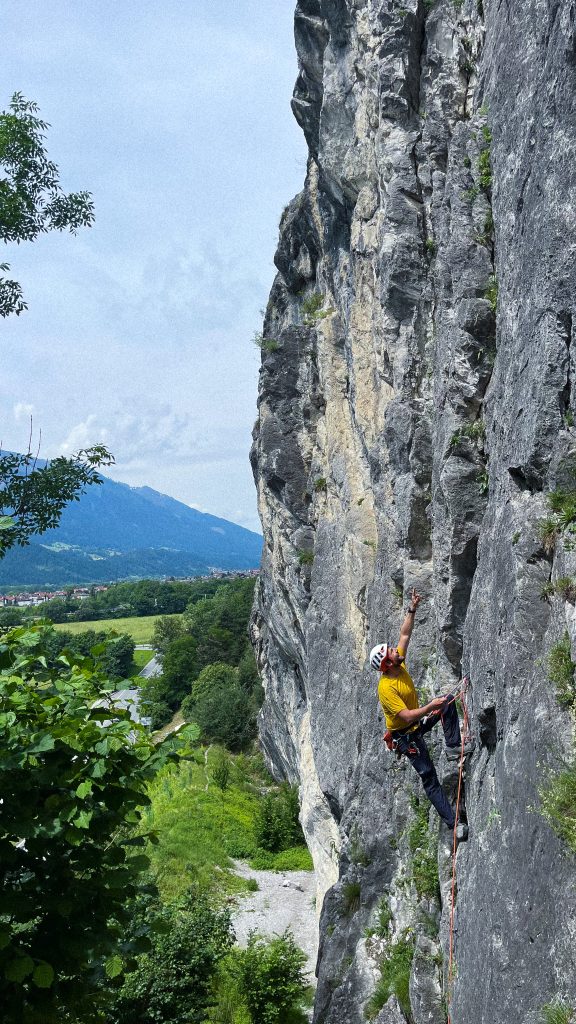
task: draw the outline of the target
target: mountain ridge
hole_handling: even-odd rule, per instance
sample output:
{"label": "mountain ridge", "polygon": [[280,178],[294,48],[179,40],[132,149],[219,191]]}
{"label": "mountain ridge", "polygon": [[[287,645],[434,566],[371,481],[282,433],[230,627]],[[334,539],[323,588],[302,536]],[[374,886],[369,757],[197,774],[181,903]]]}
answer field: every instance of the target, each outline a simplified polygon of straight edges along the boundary
{"label": "mountain ridge", "polygon": [[244,570],[258,567],[263,539],[259,535],[227,520],[197,510],[148,486],[135,487],[104,477],[102,484],[93,486],[65,509],[59,526],[34,539],[27,547],[12,549],[0,563],[0,585],[40,585],[101,582],[146,576],[182,575],[201,575],[216,570]]}

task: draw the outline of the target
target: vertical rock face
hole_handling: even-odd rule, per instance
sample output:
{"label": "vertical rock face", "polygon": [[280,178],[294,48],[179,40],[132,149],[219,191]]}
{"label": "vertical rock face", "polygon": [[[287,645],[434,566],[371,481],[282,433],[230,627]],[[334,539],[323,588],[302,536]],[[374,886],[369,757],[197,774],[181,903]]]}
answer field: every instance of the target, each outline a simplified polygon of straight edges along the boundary
{"label": "vertical rock face", "polygon": [[[315,1021],[360,1024],[367,1009],[380,1024],[406,1019],[435,1024],[446,1019],[450,863],[449,838],[440,833],[411,769],[385,753],[373,671],[367,665],[367,651],[380,640],[396,641],[411,586],[423,593],[407,664],[423,692],[438,691],[470,673],[469,713],[476,744],[466,779],[470,841],[458,851],[454,975],[449,993],[452,1024],[527,1024],[556,995],[576,1004],[576,863],[539,813],[539,790],[549,768],[572,749],[573,718],[558,706],[546,669],[549,647],[572,623],[573,607],[557,596],[541,601],[543,586],[576,570],[576,557],[561,544],[544,548],[537,524],[547,515],[547,492],[575,488],[576,447],[572,313],[576,291],[576,3],[536,0],[520,5],[484,0],[299,0],[294,24],[300,68],[292,105],[310,151],[305,187],[282,214],[276,278],[266,312],[257,427],[252,454],[266,544],[252,628],[266,694],[261,720],[261,738],[273,771],[301,786],[303,824],[317,866],[323,898]],[[455,786],[438,747],[435,756],[448,788]]]}

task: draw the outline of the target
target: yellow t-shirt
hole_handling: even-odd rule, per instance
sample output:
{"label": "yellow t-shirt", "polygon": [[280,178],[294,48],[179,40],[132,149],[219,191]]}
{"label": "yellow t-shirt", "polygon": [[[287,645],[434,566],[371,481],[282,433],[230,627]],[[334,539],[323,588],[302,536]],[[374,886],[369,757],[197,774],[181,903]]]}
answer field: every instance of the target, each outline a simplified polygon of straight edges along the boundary
{"label": "yellow t-shirt", "polygon": [[[419,707],[418,697],[411,677],[402,663],[400,666],[392,668],[380,676],[378,688],[378,697],[385,713],[386,725],[389,730],[407,730],[412,731],[417,728],[418,722],[409,728],[397,714],[406,708],[414,710]],[[404,654],[401,648],[397,649],[400,654]]]}

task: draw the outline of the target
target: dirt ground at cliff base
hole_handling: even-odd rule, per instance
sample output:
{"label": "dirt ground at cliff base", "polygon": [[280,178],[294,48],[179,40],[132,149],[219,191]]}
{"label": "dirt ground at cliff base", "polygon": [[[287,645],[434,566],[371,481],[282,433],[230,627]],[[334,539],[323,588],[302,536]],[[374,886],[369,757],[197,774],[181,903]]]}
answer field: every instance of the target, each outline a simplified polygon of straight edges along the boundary
{"label": "dirt ground at cliff base", "polygon": [[289,871],[254,870],[244,861],[234,861],[234,871],[242,877],[255,879],[259,887],[258,891],[236,898],[231,910],[233,926],[239,946],[246,946],[251,930],[268,937],[283,933],[286,929],[290,929],[298,946],[302,947],[308,958],[309,984],[315,984],[315,970],[318,945],[318,926],[315,903],[316,897],[316,882],[315,873],[310,871]]}

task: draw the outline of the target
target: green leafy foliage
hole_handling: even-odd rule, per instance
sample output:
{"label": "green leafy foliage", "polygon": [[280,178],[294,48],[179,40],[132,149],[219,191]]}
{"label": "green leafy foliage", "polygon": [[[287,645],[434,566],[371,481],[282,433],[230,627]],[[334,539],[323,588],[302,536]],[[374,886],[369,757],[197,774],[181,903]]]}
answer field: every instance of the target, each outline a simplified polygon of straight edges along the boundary
{"label": "green leafy foliage", "polygon": [[300,565],[305,566],[311,566],[314,561],[314,553],[311,551],[302,549],[298,551],[298,561]]}
{"label": "green leafy foliage", "polygon": [[298,792],[297,787],[291,787],[285,784],[277,791],[266,794],[260,803],[254,827],[257,845],[260,849],[273,853],[277,853],[304,842],[303,834],[298,818],[299,811]]}
{"label": "green leafy foliage", "polygon": [[198,642],[198,672],[207,665],[216,662],[224,662],[237,667],[249,645],[247,628],[253,604],[255,580],[251,578],[241,578],[232,581],[219,588],[213,596],[188,606],[183,617],[184,630]]}
{"label": "green leafy foliage", "polygon": [[213,780],[223,794],[228,787],[231,778],[232,770],[231,760],[228,754],[224,750],[220,749],[215,754],[212,764],[211,772]]}
{"label": "green leafy foliage", "polygon": [[414,939],[407,934],[388,946],[379,966],[381,974],[374,993],[366,1005],[365,1010],[366,1017],[370,1020],[377,1016],[379,1012],[391,996],[395,994],[403,1013],[408,1020],[412,1018],[409,994],[409,983],[411,967],[414,953]]}
{"label": "green leafy foliage", "polygon": [[176,710],[185,696],[189,693],[193,681],[196,677],[198,668],[197,653],[197,641],[189,635],[182,635],[173,640],[166,648],[162,661],[162,682],[157,684],[163,698],[172,710]]}
{"label": "green leafy foliage", "polygon": [[160,653],[163,654],[171,643],[181,637],[183,633],[182,619],[178,616],[171,616],[165,615],[156,620],[151,642],[153,647]]}
{"label": "green leafy foliage", "polygon": [[146,730],[130,720],[129,713],[116,707],[111,699],[112,686],[89,658],[64,654],[55,668],[46,645],[48,633],[45,627],[15,629],[0,639],[0,881],[3,897],[0,913],[0,995],[4,1024],[42,1021],[46,1024],[79,1015],[84,1024],[95,1016],[98,970],[115,973],[119,963],[109,957],[120,956],[124,965],[134,953],[134,946],[123,935],[129,920],[128,900],[135,896],[149,861],[139,848],[146,843],[145,831],[134,837],[134,829],[141,825],[143,809],[148,802],[147,787],[164,763],[177,759],[175,744],[153,745]]}
{"label": "green leafy foliage", "polygon": [[548,599],[554,596],[559,596],[565,601],[576,605],[576,578],[572,577],[560,577],[555,581],[549,580],[543,587],[541,591],[541,598]]}
{"label": "green leafy foliage", "polygon": [[490,149],[492,138],[489,126],[485,125],[482,128],[482,135],[484,144],[480,152],[478,163],[479,177],[480,186],[485,192],[489,193],[492,185],[492,175]]}
{"label": "green leafy foliage", "polygon": [[[153,639],[159,650],[164,650],[167,643],[181,633],[174,626],[182,620],[171,618],[164,622],[163,617],[182,613],[187,607],[211,597],[221,588],[227,585],[226,581],[216,578],[191,581],[166,581],[149,579],[113,584],[104,591],[93,591],[87,599],[77,600],[71,593],[64,599],[56,598],[43,605],[44,614],[54,622],[74,622],[131,617],[157,616],[162,623],[159,629],[158,638]],[[23,615],[29,614],[28,610],[22,610]]]}
{"label": "green leafy foliage", "polygon": [[302,308],[303,319],[306,326],[312,326],[327,313],[321,313],[324,300],[320,292],[314,292],[303,301]]}
{"label": "green leafy foliage", "polygon": [[102,480],[97,471],[98,467],[110,465],[114,460],[106,448],[100,444],[88,449],[80,450],[70,458],[58,457],[39,466],[31,453],[24,454],[0,452],[0,513],[4,518],[4,525],[0,532],[0,558],[14,545],[26,546],[33,535],[40,534],[57,526],[64,508],[72,501],[77,500],[89,484],[100,484]]}
{"label": "green leafy foliage", "polygon": [[459,427],[453,434],[450,440],[449,445],[450,450],[457,449],[465,439],[480,445],[484,438],[485,434],[485,428],[483,420],[479,419]]}
{"label": "green leafy foliage", "polygon": [[262,333],[255,333],[254,338],[254,344],[264,352],[268,354],[275,352],[280,347],[279,343],[276,339],[264,336]]}
{"label": "green leafy foliage", "polygon": [[296,944],[290,932],[286,931],[281,935],[270,940],[266,940],[254,934],[250,936],[246,950],[235,951],[233,958],[228,959],[228,967],[237,983],[238,991],[248,1010],[252,1024],[289,1024],[307,1020],[300,1010],[306,994],[306,977],[305,973],[306,955]]}
{"label": "green leafy foliage", "polygon": [[122,986],[111,998],[111,1004],[106,1016],[106,1024],[202,1024],[206,1019],[207,1009],[211,1002],[211,984],[218,964],[230,948],[233,940],[228,910],[213,909],[205,893],[196,889],[188,892],[174,905],[163,906],[155,900],[140,899],[135,905],[128,934],[133,939],[143,932],[151,935],[150,949],[136,957],[135,969],[125,974]]}
{"label": "green leafy foliage", "polygon": [[256,734],[256,709],[249,697],[239,683],[229,685],[217,685],[207,691],[201,693],[190,712],[191,718],[200,727],[202,739],[226,745],[230,751],[237,752],[246,749]]}
{"label": "green leafy foliage", "polygon": [[46,646],[53,659],[57,658],[65,649],[76,655],[93,656],[98,667],[108,678],[125,678],[132,675],[134,650],[134,640],[126,634],[118,635],[113,633],[99,632],[88,630],[78,633],[73,633],[61,630],[52,630],[46,636]]}
{"label": "green leafy foliage", "polygon": [[[49,126],[37,116],[38,108],[34,102],[27,101],[20,93],[15,93],[7,110],[0,113],[0,239],[5,242],[29,241],[48,231],[69,229],[74,234],[79,227],[90,225],[94,220],[93,205],[90,194],[86,192],[65,194],[60,187],[57,166],[49,159],[44,145],[45,133]],[[26,307],[19,284],[13,280],[0,278],[0,315],[5,317],[13,313],[19,315]],[[5,273],[10,269],[6,264],[0,264],[0,270]]]}
{"label": "green leafy foliage", "polygon": [[568,708],[574,706],[576,699],[576,684],[574,676],[576,666],[572,660],[569,634],[566,630],[562,637],[551,647],[548,658],[548,673],[550,680],[556,685],[556,697],[559,704],[563,707]]}

